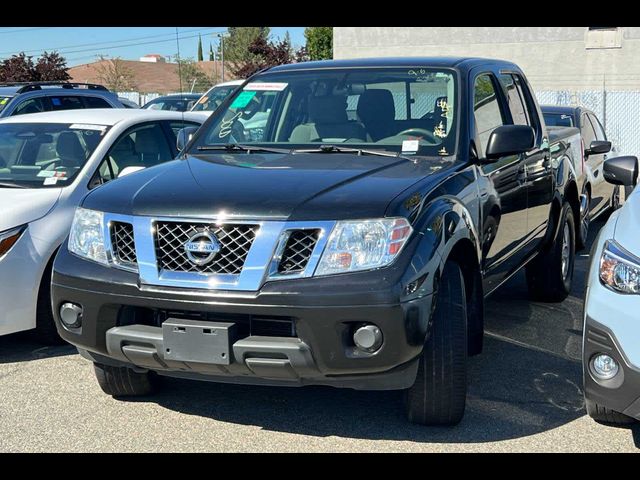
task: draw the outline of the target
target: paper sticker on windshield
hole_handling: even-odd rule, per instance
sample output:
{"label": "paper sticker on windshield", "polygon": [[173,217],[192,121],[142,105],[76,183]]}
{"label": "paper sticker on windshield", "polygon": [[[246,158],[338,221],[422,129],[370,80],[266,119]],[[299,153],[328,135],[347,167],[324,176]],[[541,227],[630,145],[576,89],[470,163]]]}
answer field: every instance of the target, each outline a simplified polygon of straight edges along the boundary
{"label": "paper sticker on windshield", "polygon": [[89,130],[104,131],[107,127],[103,125],[85,124],[73,124],[68,128],[72,129]]}
{"label": "paper sticker on windshield", "polygon": [[263,91],[282,91],[288,87],[288,83],[280,82],[253,82],[246,85],[242,90]]}
{"label": "paper sticker on windshield", "polygon": [[402,153],[414,153],[418,151],[419,147],[419,140],[404,140],[402,143]]}
{"label": "paper sticker on windshield", "polygon": [[37,173],[37,177],[54,177],[56,172],[53,170],[42,170]]}
{"label": "paper sticker on windshield", "polygon": [[56,185],[59,179],[58,177],[49,177],[44,179],[43,185]]}
{"label": "paper sticker on windshield", "polygon": [[236,98],[230,106],[230,108],[245,108],[257,93],[256,91],[242,91]]}

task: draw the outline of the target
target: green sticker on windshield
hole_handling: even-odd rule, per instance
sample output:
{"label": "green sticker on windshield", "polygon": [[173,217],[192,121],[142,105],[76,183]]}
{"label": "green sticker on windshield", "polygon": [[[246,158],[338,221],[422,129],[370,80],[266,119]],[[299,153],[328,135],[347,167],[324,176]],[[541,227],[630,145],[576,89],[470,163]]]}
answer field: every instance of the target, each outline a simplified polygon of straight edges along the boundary
{"label": "green sticker on windshield", "polygon": [[7,103],[8,99],[9,98],[3,98],[1,99],[0,100],[0,105],[3,105]]}
{"label": "green sticker on windshield", "polygon": [[242,91],[236,98],[230,106],[230,108],[245,108],[256,94],[256,91]]}

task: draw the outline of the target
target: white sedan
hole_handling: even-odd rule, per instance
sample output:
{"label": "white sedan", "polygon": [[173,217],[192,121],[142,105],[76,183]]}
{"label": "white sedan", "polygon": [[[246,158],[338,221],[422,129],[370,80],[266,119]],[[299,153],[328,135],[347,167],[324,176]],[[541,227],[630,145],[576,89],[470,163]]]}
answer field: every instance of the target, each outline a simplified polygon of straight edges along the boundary
{"label": "white sedan", "polygon": [[[601,230],[591,250],[591,265],[589,270],[584,311],[583,346],[583,377],[586,412],[597,421],[610,424],[627,424],[640,419],[640,189],[636,188],[627,198],[623,207],[615,211]],[[607,182],[628,187],[635,187],[638,175],[638,161],[636,157],[626,156],[608,159],[604,162],[603,173]]]}
{"label": "white sedan", "polygon": [[0,121],[0,335],[35,328],[35,337],[46,343],[56,343],[58,339],[52,316],[49,296],[51,268],[56,251],[68,234],[76,205],[88,191],[125,174],[174,159],[177,155],[177,136],[180,129],[200,126],[212,112],[185,113],[165,111],[117,109],[86,109],[32,114],[13,117]]}

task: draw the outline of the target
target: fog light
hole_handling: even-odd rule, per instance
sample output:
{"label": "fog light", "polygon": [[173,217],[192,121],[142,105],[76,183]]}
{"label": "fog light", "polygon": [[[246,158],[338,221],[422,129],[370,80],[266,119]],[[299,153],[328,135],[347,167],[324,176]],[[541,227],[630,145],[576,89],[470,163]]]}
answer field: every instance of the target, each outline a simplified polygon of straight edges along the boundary
{"label": "fog light", "polygon": [[604,354],[599,354],[594,356],[591,361],[593,373],[600,379],[610,379],[614,377],[619,372],[619,367],[617,363],[613,358],[608,355]]}
{"label": "fog light", "polygon": [[359,327],[354,333],[353,336],[353,340],[356,347],[366,352],[372,353],[379,349],[382,344],[382,334],[379,328],[372,324]]}
{"label": "fog light", "polygon": [[62,323],[67,327],[72,328],[76,328],[80,326],[82,322],[82,306],[68,302],[63,304],[60,308],[60,315]]}

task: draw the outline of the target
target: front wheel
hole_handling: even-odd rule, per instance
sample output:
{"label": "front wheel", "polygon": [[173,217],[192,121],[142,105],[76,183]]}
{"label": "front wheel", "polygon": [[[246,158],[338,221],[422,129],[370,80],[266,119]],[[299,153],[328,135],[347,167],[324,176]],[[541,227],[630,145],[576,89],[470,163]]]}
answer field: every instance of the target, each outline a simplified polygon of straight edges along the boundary
{"label": "front wheel", "polygon": [[573,212],[569,203],[565,202],[559,216],[559,227],[551,246],[539,253],[537,257],[527,265],[526,270],[527,285],[531,299],[544,302],[561,302],[570,294],[575,256],[575,225]]}
{"label": "front wheel", "polygon": [[576,230],[576,250],[581,250],[585,248],[587,243],[591,217],[590,206],[591,198],[587,191],[581,198],[580,224]]}
{"label": "front wheel", "polygon": [[156,389],[156,381],[151,372],[139,373],[130,368],[124,367],[118,367],[94,363],[94,371],[99,385],[106,394],[116,397],[141,396],[147,395],[153,393]]}
{"label": "front wheel", "polygon": [[466,400],[467,378],[467,315],[465,286],[461,269],[457,263],[448,260],[444,267],[438,291],[435,309],[433,313],[431,331],[419,360],[419,366],[415,382],[405,393],[406,411],[410,422],[426,425],[454,425],[460,422],[464,414]]}

